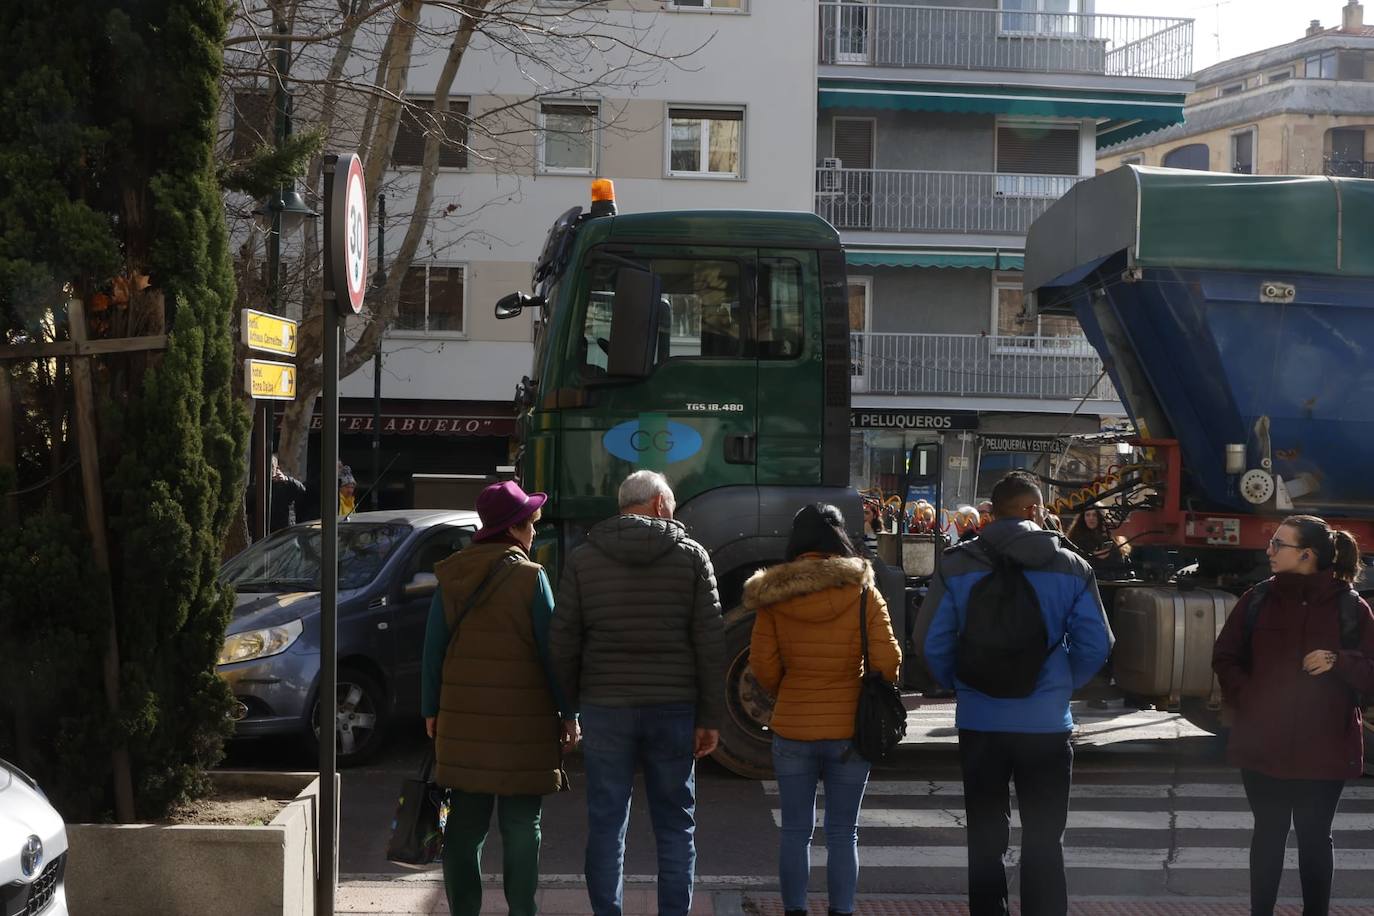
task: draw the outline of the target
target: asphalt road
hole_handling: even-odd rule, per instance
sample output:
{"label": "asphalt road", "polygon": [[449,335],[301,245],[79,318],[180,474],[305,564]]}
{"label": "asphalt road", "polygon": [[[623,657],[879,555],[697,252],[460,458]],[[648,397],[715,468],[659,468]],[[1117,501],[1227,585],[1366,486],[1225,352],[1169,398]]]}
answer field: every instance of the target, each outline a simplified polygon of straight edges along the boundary
{"label": "asphalt road", "polygon": [[[1160,805],[1188,808],[1209,803],[1185,800],[1230,793],[1223,806],[1234,819],[1245,802],[1234,795],[1235,774],[1220,761],[1217,742],[1171,714],[1115,707],[1100,709],[1077,704],[1076,781],[1090,797],[1073,805],[1084,819],[1077,830],[1071,821],[1067,843],[1109,892],[1125,878],[1161,870],[1147,867],[1150,856],[1175,856],[1190,840],[1158,823]],[[891,765],[874,770],[861,829],[861,891],[880,893],[957,893],[963,881],[961,803],[952,705],[933,702],[911,712],[908,739]],[[708,759],[698,767],[698,874],[702,884],[731,887],[776,886],[776,789],[769,784],[738,778]],[[426,747],[420,721],[398,723],[382,758],[368,766],[342,772],[340,870],[345,877],[407,873],[385,861],[384,850],[400,781],[418,769]],[[574,789],[545,799],[541,871],[549,881],[574,880],[582,871],[585,818],[581,759],[574,754],[568,766]],[[641,788],[637,790],[627,845],[626,875],[648,876],[656,872],[654,845]],[[279,745],[234,746],[225,767],[309,769],[310,760]],[[499,872],[499,838],[494,831],[487,846],[485,871]],[[1237,836],[1199,835],[1203,840],[1237,854]],[[1140,893],[1149,893],[1152,881],[1162,894],[1181,890],[1153,880],[1136,881]],[[824,862],[823,840],[817,831],[816,863]],[[1119,873],[1103,865],[1111,861],[1122,867]],[[1199,869],[1225,863],[1202,862]]]}

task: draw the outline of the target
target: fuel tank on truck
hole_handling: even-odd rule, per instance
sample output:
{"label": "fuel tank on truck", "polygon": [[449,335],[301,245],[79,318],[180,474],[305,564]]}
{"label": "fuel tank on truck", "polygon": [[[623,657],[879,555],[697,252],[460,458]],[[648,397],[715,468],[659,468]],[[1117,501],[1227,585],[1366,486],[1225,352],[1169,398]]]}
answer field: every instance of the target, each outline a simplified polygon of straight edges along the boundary
{"label": "fuel tank on truck", "polygon": [[1126,166],[1076,185],[1031,226],[1027,240],[1025,286],[1039,312],[1073,313],[1098,351],[1143,436],[1178,441],[1183,456],[1185,496],[1195,507],[1246,512],[1278,510],[1357,518],[1374,518],[1374,181],[1348,178],[1251,176]]}

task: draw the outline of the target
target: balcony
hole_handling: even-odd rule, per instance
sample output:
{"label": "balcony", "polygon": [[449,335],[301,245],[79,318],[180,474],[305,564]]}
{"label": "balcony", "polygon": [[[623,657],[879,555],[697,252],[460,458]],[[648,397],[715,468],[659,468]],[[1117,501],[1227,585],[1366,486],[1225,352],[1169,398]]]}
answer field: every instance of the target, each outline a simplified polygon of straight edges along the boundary
{"label": "balcony", "polygon": [[1101,359],[1085,338],[852,332],[851,337],[851,379],[853,391],[882,394],[1004,397],[1053,400],[1120,400],[1104,370]]}
{"label": "balcony", "polygon": [[825,65],[853,65],[890,68],[927,68],[1079,74],[1119,77],[1187,80],[1192,74],[1192,20],[1153,17],[877,4],[850,2],[820,2],[820,64]]}
{"label": "balcony", "polygon": [[815,212],[838,229],[884,232],[938,232],[1024,235],[1033,221],[1083,177],[1077,176],[963,172],[838,169],[817,169]]}
{"label": "balcony", "polygon": [[1330,177],[1374,178],[1374,161],[1327,156],[1323,156],[1322,174]]}

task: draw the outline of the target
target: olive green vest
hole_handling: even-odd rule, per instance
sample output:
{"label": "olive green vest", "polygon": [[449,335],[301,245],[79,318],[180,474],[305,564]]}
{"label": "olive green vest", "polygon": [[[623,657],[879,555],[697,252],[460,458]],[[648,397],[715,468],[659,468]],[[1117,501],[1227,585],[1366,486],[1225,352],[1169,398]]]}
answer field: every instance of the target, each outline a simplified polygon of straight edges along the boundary
{"label": "olive green vest", "polygon": [[[561,785],[560,721],[534,638],[532,612],[540,567],[513,545],[475,543],[435,565],[451,639],[442,668],[442,688],[436,734],[436,783],[470,793],[502,795],[542,795],[557,791]],[[492,567],[507,554],[515,554],[522,562],[496,573],[495,588],[468,612],[455,632],[454,621]]]}

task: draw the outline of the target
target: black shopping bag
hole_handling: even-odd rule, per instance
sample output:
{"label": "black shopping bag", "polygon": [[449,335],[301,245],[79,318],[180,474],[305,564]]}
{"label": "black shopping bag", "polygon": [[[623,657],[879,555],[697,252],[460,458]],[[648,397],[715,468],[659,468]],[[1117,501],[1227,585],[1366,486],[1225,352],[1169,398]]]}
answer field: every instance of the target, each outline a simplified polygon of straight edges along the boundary
{"label": "black shopping bag", "polygon": [[408,778],[403,781],[387,848],[387,860],[402,867],[419,868],[438,862],[442,856],[444,823],[448,812],[447,793],[433,782],[435,755],[431,744],[417,778]]}

